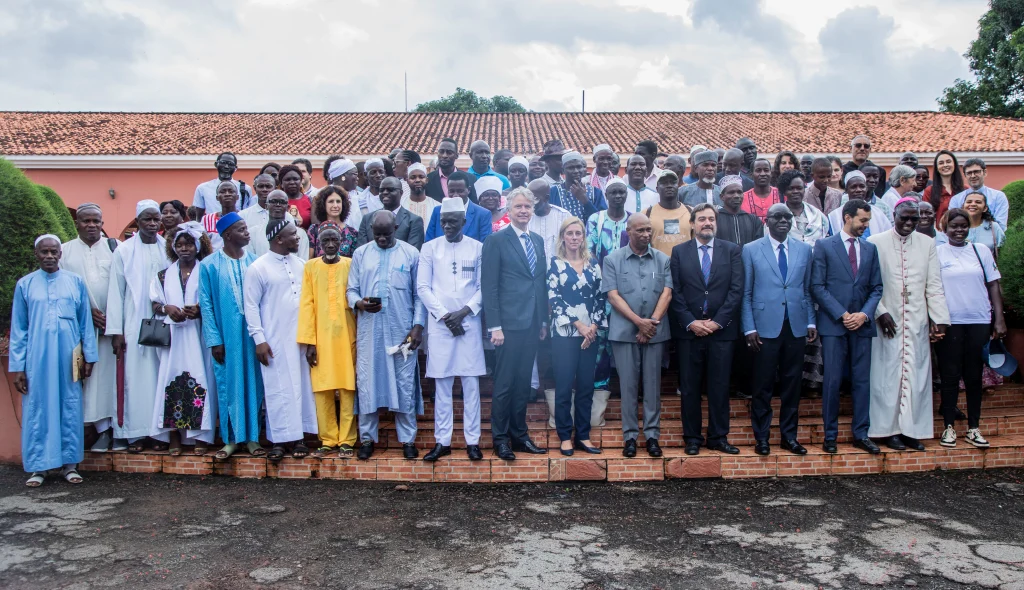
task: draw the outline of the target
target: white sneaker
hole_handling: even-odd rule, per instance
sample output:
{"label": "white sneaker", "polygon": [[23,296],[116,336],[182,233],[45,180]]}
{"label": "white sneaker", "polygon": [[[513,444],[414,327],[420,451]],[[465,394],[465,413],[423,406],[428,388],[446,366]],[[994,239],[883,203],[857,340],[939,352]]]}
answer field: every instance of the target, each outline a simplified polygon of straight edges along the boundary
{"label": "white sneaker", "polygon": [[940,441],[940,445],[944,447],[948,447],[952,448],[956,446],[956,440],[957,436],[953,426],[946,426],[946,427],[941,436]]}
{"label": "white sneaker", "polygon": [[989,448],[989,442],[983,437],[978,428],[968,429],[965,437],[968,443],[980,448]]}

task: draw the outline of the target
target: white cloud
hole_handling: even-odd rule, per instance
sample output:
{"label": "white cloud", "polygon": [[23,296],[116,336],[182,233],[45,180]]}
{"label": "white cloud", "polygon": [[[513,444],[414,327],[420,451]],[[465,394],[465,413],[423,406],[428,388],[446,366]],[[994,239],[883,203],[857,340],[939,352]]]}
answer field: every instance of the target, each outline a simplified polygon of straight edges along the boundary
{"label": "white cloud", "polygon": [[[0,109],[251,111],[345,111],[402,110],[404,71],[409,73],[409,106],[451,93],[457,85],[485,95],[511,94],[532,110],[578,111],[581,91],[587,89],[587,110],[664,110],[931,109],[944,86],[969,73],[962,55],[975,35],[977,18],[988,8],[985,0],[861,0],[839,5],[806,0],[684,0],[656,5],[639,0],[523,0],[514,4],[479,3],[474,0],[427,1],[231,0],[151,0],[143,3],[126,0],[8,0],[0,13]],[[865,78],[858,95],[848,82],[851,73]],[[887,76],[907,78],[905,83],[889,85]]]}

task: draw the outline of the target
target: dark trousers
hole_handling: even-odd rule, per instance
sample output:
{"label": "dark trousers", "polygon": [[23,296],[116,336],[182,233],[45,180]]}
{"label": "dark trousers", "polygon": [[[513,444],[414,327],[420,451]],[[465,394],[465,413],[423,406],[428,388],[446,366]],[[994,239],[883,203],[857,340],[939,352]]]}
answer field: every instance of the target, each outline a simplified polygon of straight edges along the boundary
{"label": "dark trousers", "polygon": [[751,409],[751,422],[756,440],[768,441],[773,414],[771,402],[776,376],[778,374],[781,403],[779,422],[783,440],[796,440],[798,421],[798,409],[806,338],[793,336],[788,319],[784,323],[778,338],[761,338],[760,351],[755,354],[755,390],[752,394]]}
{"label": "dark trousers", "polygon": [[836,440],[838,436],[838,419],[840,407],[840,387],[845,370],[849,369],[853,407],[852,428],[853,437],[857,440],[868,438],[869,423],[871,347],[872,339],[849,333],[842,336],[822,336],[823,365],[824,369],[822,399],[822,411],[826,440]]}
{"label": "dark trousers", "polygon": [[753,353],[747,345],[744,338],[737,338],[734,342],[732,362],[730,391],[741,392],[750,395],[755,387],[753,380],[753,373],[752,369],[754,358]]}
{"label": "dark trousers", "polygon": [[[597,343],[593,343],[585,349],[580,349],[584,339],[580,337],[567,337],[553,336],[550,345],[551,358],[557,362],[552,363],[555,383],[555,424],[560,441],[571,440],[574,425],[577,440],[589,440],[597,355]],[[574,417],[569,411],[574,406]]]}
{"label": "dark trousers", "polygon": [[728,393],[734,340],[712,340],[706,338],[679,339],[675,341],[679,364],[682,399],[682,419],[685,442],[703,444],[701,390],[702,382],[706,379],[708,410],[707,444],[714,445],[726,441],[729,430],[729,417],[730,405]]}
{"label": "dark trousers", "polygon": [[990,324],[955,324],[949,326],[943,339],[936,344],[941,378],[941,395],[945,425],[955,425],[956,408],[960,379],[964,380],[967,403],[968,427],[975,428],[979,427],[982,400],[982,383],[983,361],[982,349],[989,340],[991,329]]}
{"label": "dark trousers", "polygon": [[503,346],[496,347],[496,355],[491,415],[492,438],[494,445],[524,442],[528,437],[526,418],[533,364],[539,342],[539,327],[536,323],[527,330],[502,330],[505,338]]}

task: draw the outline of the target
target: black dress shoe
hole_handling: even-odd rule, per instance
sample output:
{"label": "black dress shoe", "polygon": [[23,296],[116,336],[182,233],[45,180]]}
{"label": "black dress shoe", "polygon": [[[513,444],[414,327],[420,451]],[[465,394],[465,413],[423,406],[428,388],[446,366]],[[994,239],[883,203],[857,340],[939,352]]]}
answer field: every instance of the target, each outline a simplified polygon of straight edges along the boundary
{"label": "black dress shoe", "polygon": [[495,448],[495,453],[500,459],[508,461],[514,461],[516,457],[510,445],[506,443],[500,443]]}
{"label": "black dress shoe", "polygon": [[595,447],[589,447],[578,441],[574,442],[574,449],[583,451],[590,454],[602,454],[602,449]]}
{"label": "black dress shoe", "polygon": [[748,400],[753,397],[749,394],[739,390],[729,391],[729,399],[735,399]]}
{"label": "black dress shoe", "polygon": [[823,444],[823,450],[827,453],[834,454],[838,452],[837,444],[837,440],[826,439]]}
{"label": "black dress shoe", "polygon": [[429,452],[423,458],[424,461],[433,462],[444,456],[451,455],[451,446],[444,446],[439,443]]}
{"label": "black dress shoe", "polygon": [[370,458],[374,451],[374,444],[372,440],[366,440],[361,443],[357,453],[357,459],[365,461]]}
{"label": "black dress shoe", "polygon": [[770,454],[770,448],[769,444],[767,440],[758,440],[755,444],[755,453],[759,455],[766,456]]}
{"label": "black dress shoe", "polygon": [[880,448],[869,438],[862,438],[854,441],[853,446],[860,449],[865,451],[871,454],[880,454],[881,452]]}
{"label": "black dress shoe", "polygon": [[409,460],[416,459],[419,454],[417,449],[414,443],[403,443],[403,455],[405,459]]}
{"label": "black dress shoe", "polygon": [[699,454],[700,444],[696,442],[686,442],[684,452],[688,455],[695,456]]}
{"label": "black dress shoe", "polygon": [[806,455],[807,451],[795,438],[790,440],[783,440],[780,445],[780,447],[793,453],[797,455]]}
{"label": "black dress shoe", "polygon": [[893,435],[895,436],[888,437],[885,442],[888,447],[894,450],[901,451],[905,451],[907,447],[902,441],[899,435]]}
{"label": "black dress shoe", "polygon": [[483,460],[483,455],[481,450],[478,445],[468,445],[466,450],[468,457],[471,461],[478,461]]}
{"label": "black dress shoe", "polygon": [[726,441],[722,441],[713,445],[708,445],[708,449],[721,452],[728,454],[739,454],[739,449]]}
{"label": "black dress shoe", "polygon": [[574,448],[570,447],[569,449],[565,449],[560,447],[559,449],[561,454],[564,456],[573,456],[574,454]]}
{"label": "black dress shoe", "polygon": [[630,439],[625,442],[622,454],[623,456],[628,458],[632,458],[636,456],[637,449],[636,440],[634,439]]}
{"label": "black dress shoe", "polygon": [[518,443],[513,444],[511,448],[516,452],[524,452],[530,454],[546,454],[548,450],[538,447],[531,439],[527,438],[526,439]]}
{"label": "black dress shoe", "polygon": [[663,452],[659,444],[657,439],[646,439],[646,448],[647,452],[650,456],[654,458],[658,458],[663,456]]}
{"label": "black dress shoe", "polygon": [[918,451],[925,451],[925,445],[917,439],[903,435],[899,435],[906,447]]}

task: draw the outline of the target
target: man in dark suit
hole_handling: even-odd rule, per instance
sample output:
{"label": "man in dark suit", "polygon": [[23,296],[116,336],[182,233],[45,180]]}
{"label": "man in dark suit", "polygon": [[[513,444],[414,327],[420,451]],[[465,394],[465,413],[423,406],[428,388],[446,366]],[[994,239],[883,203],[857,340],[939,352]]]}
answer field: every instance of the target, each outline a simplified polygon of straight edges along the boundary
{"label": "man in dark suit", "polygon": [[[380,184],[380,198],[384,208],[394,213],[396,217],[397,228],[395,232],[395,238],[405,242],[417,249],[421,248],[424,241],[423,221],[416,215],[401,206],[402,188],[400,180],[395,177],[387,177]],[[372,215],[365,215],[361,221],[356,245],[361,246],[372,240]]]}
{"label": "man in dark suit", "polygon": [[810,286],[812,247],[788,236],[793,224],[793,214],[787,205],[779,203],[769,207],[766,218],[769,235],[746,245],[742,252],[745,280],[741,325],[747,345],[755,354],[753,390],[750,415],[755,438],[755,452],[760,455],[770,454],[769,437],[773,413],[771,402],[777,378],[780,398],[779,425],[782,437],[781,448],[802,456],[808,452],[797,440],[800,391],[804,353],[807,343],[815,340],[817,336]]}
{"label": "man in dark suit", "polygon": [[[437,168],[427,176],[427,182],[425,190],[427,195],[439,202],[449,195],[447,185],[449,177],[456,170],[455,163],[458,157],[458,144],[453,138],[444,138],[439,142],[437,150]],[[475,195],[471,195],[470,200],[476,203]]]}
{"label": "man in dark suit", "polygon": [[883,292],[879,260],[876,246],[861,237],[871,221],[871,206],[862,199],[851,199],[842,207],[843,228],[833,236],[816,242],[813,255],[811,289],[813,298],[818,305],[817,324],[822,340],[824,371],[822,410],[825,430],[824,451],[837,453],[837,445],[840,383],[845,369],[849,369],[853,402],[852,428],[855,446],[873,454],[881,452],[876,444],[868,437],[872,340],[876,333],[874,314]]}
{"label": "man in dark suit", "polygon": [[496,455],[503,460],[515,460],[514,450],[534,454],[547,453],[529,438],[526,421],[526,412],[533,364],[539,342],[546,337],[548,308],[546,281],[546,258],[542,237],[528,229],[534,206],[532,195],[523,190],[511,198],[507,205],[511,225],[486,237],[482,252],[482,292],[486,321],[496,353],[491,415],[492,437]]}
{"label": "man in dark suit", "polygon": [[738,318],[744,283],[740,246],[716,238],[716,211],[712,204],[702,203],[695,206],[691,214],[691,224],[696,238],[673,247],[671,259],[671,270],[674,289],[671,306],[672,329],[679,361],[685,447],[686,455],[697,455],[704,438],[701,433],[701,383],[706,378],[708,405],[707,448],[735,455],[740,451],[728,442],[729,420],[729,403],[728,390],[733,346],[738,334]]}

